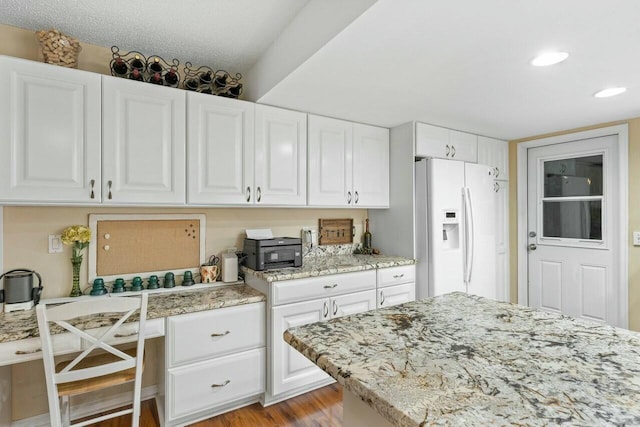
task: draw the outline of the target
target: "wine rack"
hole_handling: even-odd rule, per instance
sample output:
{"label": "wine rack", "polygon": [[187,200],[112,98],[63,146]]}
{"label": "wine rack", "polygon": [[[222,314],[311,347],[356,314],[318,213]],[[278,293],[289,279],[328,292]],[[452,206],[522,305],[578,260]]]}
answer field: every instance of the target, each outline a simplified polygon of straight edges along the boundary
{"label": "wine rack", "polygon": [[112,76],[126,78],[173,87],[179,87],[184,89],[206,94],[210,94],[237,99],[243,93],[243,85],[240,81],[243,76],[239,73],[233,75],[224,70],[215,70],[207,66],[194,67],[191,62],[186,62],[183,69],[184,73],[183,80],[178,70],[181,61],[174,58],[171,64],[158,55],[146,56],[138,51],[123,52],[116,46],[111,46],[112,58],[109,64]]}
{"label": "wine rack", "polygon": [[171,87],[178,87],[180,80],[180,75],[178,71],[179,61],[174,58],[171,63],[168,62],[158,55],[152,55],[148,57],[137,51],[122,52],[117,46],[111,46],[112,58],[109,64],[112,76],[127,78]]}
{"label": "wine rack", "polygon": [[184,80],[184,89],[207,94],[212,94],[225,97],[238,98],[242,91],[242,85],[239,81],[243,76],[238,72],[234,77],[224,70],[218,70],[214,71],[211,67],[205,66],[194,68],[190,62],[186,62],[184,70],[185,75]]}

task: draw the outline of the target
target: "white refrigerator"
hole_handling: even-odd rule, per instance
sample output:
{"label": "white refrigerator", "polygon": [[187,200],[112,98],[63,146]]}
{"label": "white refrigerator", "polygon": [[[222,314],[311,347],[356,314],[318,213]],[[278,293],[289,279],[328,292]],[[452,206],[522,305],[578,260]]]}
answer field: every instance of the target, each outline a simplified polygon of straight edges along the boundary
{"label": "white refrigerator", "polygon": [[490,166],[441,159],[429,159],[416,162],[416,287],[417,299],[460,291],[498,300],[496,277],[496,254],[495,219],[497,210],[493,176]]}

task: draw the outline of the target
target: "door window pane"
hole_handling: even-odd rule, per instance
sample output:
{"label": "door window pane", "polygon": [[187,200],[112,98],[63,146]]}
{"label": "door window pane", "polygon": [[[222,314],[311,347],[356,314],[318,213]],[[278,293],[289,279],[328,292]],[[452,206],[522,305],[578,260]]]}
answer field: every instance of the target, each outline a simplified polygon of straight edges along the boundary
{"label": "door window pane", "polygon": [[583,157],[544,161],[544,197],[596,196],[603,195],[603,154]]}
{"label": "door window pane", "polygon": [[549,237],[579,239],[602,240],[602,203],[600,200],[592,201],[543,201],[543,237]]}

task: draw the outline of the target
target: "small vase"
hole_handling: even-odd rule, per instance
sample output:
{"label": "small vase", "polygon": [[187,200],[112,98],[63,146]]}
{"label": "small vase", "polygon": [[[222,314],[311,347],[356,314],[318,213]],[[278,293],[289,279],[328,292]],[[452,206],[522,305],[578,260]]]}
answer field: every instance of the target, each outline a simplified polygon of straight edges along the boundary
{"label": "small vase", "polygon": [[80,288],[80,272],[82,261],[82,257],[78,257],[76,258],[71,258],[72,267],[73,273],[73,284],[71,292],[69,296],[72,297],[77,297],[82,295],[82,292]]}

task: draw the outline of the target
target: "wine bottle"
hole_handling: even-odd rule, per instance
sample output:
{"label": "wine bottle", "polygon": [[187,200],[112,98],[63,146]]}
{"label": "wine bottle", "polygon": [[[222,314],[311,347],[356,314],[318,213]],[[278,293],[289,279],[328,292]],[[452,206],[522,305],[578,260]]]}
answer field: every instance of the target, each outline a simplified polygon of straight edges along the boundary
{"label": "wine bottle", "polygon": [[365,249],[371,249],[372,247],[372,236],[369,230],[369,222],[368,217],[365,221],[365,229],[363,247]]}
{"label": "wine bottle", "polygon": [[112,70],[114,74],[115,75],[121,77],[125,76],[127,74],[128,70],[127,66],[123,60],[119,55],[115,60],[112,65]]}
{"label": "wine bottle", "polygon": [[160,85],[163,85],[163,80],[160,73],[159,72],[155,72],[149,79],[149,83]]}
{"label": "wine bottle", "polygon": [[201,74],[199,78],[201,84],[210,84],[212,80],[212,75],[211,71],[207,71],[207,73],[203,74]]}
{"label": "wine bottle", "polygon": [[129,75],[129,79],[133,80],[142,81],[143,81],[143,77],[139,69],[135,68],[134,68],[132,72]]}
{"label": "wine bottle", "polygon": [[185,83],[185,89],[188,90],[194,91],[198,88],[199,84],[197,80],[193,79],[187,79]]}
{"label": "wine bottle", "polygon": [[215,87],[218,88],[218,89],[223,87],[226,86],[227,80],[227,74],[224,74],[220,76],[216,76],[214,83]]}
{"label": "wine bottle", "polygon": [[139,55],[135,55],[134,59],[131,62],[131,66],[134,70],[136,69],[140,71],[141,72],[143,72],[145,67]]}
{"label": "wine bottle", "polygon": [[178,77],[174,69],[175,68],[170,68],[168,72],[164,75],[165,84],[170,87],[177,87],[178,83]]}
{"label": "wine bottle", "polygon": [[242,92],[242,87],[243,87],[242,83],[240,83],[235,86],[230,88],[228,91],[229,95],[234,98],[238,98],[239,96]]}
{"label": "wine bottle", "polygon": [[149,66],[150,71],[154,73],[162,73],[163,69],[162,65],[159,62],[159,58],[156,57],[152,63]]}

